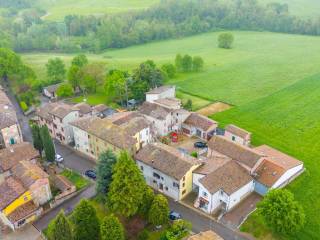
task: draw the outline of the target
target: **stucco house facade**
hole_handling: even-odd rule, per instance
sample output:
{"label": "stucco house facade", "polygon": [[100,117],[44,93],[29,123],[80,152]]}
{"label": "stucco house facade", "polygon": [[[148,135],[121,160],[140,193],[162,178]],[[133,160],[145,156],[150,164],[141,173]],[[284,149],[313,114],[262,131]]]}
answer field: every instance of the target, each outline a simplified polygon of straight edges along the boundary
{"label": "stucco house facade", "polygon": [[149,144],[138,152],[135,156],[135,160],[145,179],[147,184],[156,190],[178,201],[182,199],[192,191],[192,174],[193,170],[199,167],[201,163],[191,156],[183,154],[174,148],[160,143],[152,143],[154,144]]}
{"label": "stucco house facade", "polygon": [[218,124],[217,122],[208,118],[197,113],[191,113],[182,124],[182,129],[183,133],[189,136],[196,136],[204,140],[208,141],[211,137],[215,135]]}
{"label": "stucco house facade", "polygon": [[1,86],[0,87],[0,148],[5,148],[18,143],[23,142],[23,139],[22,134],[15,110],[10,100]]}
{"label": "stucco house facade", "polygon": [[230,124],[225,127],[225,134],[224,136],[228,139],[239,144],[246,146],[250,146],[251,142],[251,133],[247,131],[246,130],[232,124]]}

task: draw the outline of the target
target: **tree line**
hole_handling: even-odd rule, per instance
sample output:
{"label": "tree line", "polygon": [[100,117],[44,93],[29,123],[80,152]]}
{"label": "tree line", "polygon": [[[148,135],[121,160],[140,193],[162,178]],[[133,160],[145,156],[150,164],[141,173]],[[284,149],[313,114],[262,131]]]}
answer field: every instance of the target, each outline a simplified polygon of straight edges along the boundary
{"label": "tree line", "polygon": [[257,0],[199,0],[195,1],[187,0],[163,0],[161,3],[145,10],[100,16],[90,16],[68,15],[60,22],[49,22],[41,19],[44,11],[34,8],[30,8],[19,11],[6,10],[1,13],[3,18],[0,22],[0,46],[11,47],[18,51],[29,51],[34,50],[67,52],[84,51],[98,52],[110,48],[121,48],[133,45],[159,40],[182,37],[221,29],[267,31],[299,34],[320,35],[320,19],[306,19],[291,15],[287,4],[273,3],[263,5]]}

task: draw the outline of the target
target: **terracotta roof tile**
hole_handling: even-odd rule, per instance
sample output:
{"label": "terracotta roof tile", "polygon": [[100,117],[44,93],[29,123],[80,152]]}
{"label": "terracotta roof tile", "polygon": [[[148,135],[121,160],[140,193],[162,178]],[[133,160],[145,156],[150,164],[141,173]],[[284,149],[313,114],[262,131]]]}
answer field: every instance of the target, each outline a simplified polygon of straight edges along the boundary
{"label": "terracotta roof tile", "polygon": [[246,130],[234,125],[231,124],[226,126],[225,130],[233,134],[242,138],[246,138],[252,134]]}
{"label": "terracotta roof tile", "polygon": [[284,168],[268,160],[264,160],[257,168],[255,171],[255,177],[257,180],[258,181],[268,187],[272,187],[277,181],[286,171]]}
{"label": "terracotta roof tile", "polygon": [[27,142],[23,142],[23,143],[13,145],[8,148],[0,150],[0,170],[5,171],[9,170],[16,165],[21,161],[25,160],[29,161],[35,159],[39,157],[39,153],[31,144]]}
{"label": "terracotta roof tile", "polygon": [[146,93],[147,94],[159,94],[164,92],[172,88],[173,88],[175,87],[170,85],[166,85],[164,86],[158,87],[153,89]]}
{"label": "terracotta roof tile", "polygon": [[149,144],[138,152],[135,157],[135,159],[144,163],[162,172],[167,175],[179,180],[189,171],[191,167],[202,164],[198,160],[188,155],[183,154],[174,148],[161,143],[155,143],[153,144]]}
{"label": "terracotta roof tile", "polygon": [[258,161],[263,157],[263,154],[255,150],[250,148],[233,142],[223,137],[219,136],[213,136],[208,143],[208,147],[212,150],[213,150],[219,153],[227,156],[233,159],[238,161],[243,164],[249,167],[249,168],[253,168]]}
{"label": "terracotta roof tile", "polygon": [[200,183],[212,194],[216,192],[221,189],[226,193],[230,195],[238,190],[253,180],[249,173],[235,161],[230,161],[213,172],[204,177],[200,179]]}
{"label": "terracotta roof tile", "polygon": [[140,108],[139,107],[139,112],[142,114],[149,116],[153,118],[164,120],[171,112],[171,110],[167,108],[166,108],[154,103],[144,102]]}
{"label": "terracotta roof tile", "polygon": [[8,177],[0,186],[0,210],[2,210],[5,208],[16,199],[20,196],[26,191],[21,182],[16,179],[12,177]]}
{"label": "terracotta roof tile", "polygon": [[2,129],[13,125],[18,123],[18,121],[16,113],[14,107],[4,91],[1,88],[0,90],[0,129]]}
{"label": "terracotta roof tile", "polygon": [[92,111],[92,107],[88,104],[83,102],[81,103],[76,104],[73,106],[77,109],[79,109],[79,112],[82,114],[87,114],[91,112]]}
{"label": "terracotta roof tile", "polygon": [[212,231],[207,231],[205,232],[200,232],[199,234],[195,234],[195,235],[189,237],[187,240],[224,240],[224,239],[214,232]]}
{"label": "terracotta roof tile", "polygon": [[197,113],[191,113],[191,115],[186,119],[184,123],[190,125],[195,126],[202,129],[202,130],[206,131],[210,129],[211,128],[213,129],[217,127],[217,122],[210,119]]}
{"label": "terracotta roof tile", "polygon": [[8,215],[8,219],[13,223],[17,222],[18,221],[27,217],[36,211],[38,208],[34,203],[33,201],[30,201],[22,205],[17,208],[12,212]]}

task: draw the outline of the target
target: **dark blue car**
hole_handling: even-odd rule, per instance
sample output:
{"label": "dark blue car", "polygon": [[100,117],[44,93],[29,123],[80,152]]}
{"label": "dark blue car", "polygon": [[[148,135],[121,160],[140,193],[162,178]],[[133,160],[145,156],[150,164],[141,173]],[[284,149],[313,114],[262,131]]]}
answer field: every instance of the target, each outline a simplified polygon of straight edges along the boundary
{"label": "dark blue car", "polygon": [[171,219],[172,221],[181,219],[181,215],[179,213],[172,211],[170,211],[169,217],[170,221]]}
{"label": "dark blue car", "polygon": [[92,179],[95,180],[96,180],[96,172],[93,170],[89,170],[85,171],[85,176],[87,176],[87,177]]}

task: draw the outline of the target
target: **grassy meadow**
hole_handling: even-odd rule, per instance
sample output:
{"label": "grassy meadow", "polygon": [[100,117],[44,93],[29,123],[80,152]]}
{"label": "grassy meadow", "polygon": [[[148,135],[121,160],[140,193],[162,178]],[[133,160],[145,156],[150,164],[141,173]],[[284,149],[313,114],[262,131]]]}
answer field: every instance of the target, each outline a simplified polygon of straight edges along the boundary
{"label": "grassy meadow", "polygon": [[99,15],[109,13],[114,13],[123,11],[134,10],[138,10],[146,8],[158,2],[158,0],[38,0],[38,6],[46,10],[48,14],[44,18],[47,20],[61,20],[67,15],[73,14],[82,15]]}
{"label": "grassy meadow", "polygon": [[[180,74],[168,82],[177,85],[183,92],[212,101],[220,100],[235,105],[241,105],[266,96],[318,72],[320,68],[320,38],[316,37],[260,32],[234,32],[235,40],[234,48],[230,50],[220,49],[216,46],[218,33],[209,33],[181,39],[158,42],[130,47],[118,50],[111,50],[95,55],[88,55],[90,62],[98,61],[105,62],[108,69],[116,68],[132,70],[140,63],[148,59],[152,59],[158,64],[169,62],[174,62],[175,55],[178,53],[202,56],[205,62],[204,71],[197,73]],[[44,53],[23,54],[23,60],[35,69],[40,79],[45,79],[45,65],[49,58],[60,57],[65,61],[68,66],[73,55],[67,55]]]}
{"label": "grassy meadow", "polygon": [[[295,194],[296,199],[301,203],[305,211],[307,221],[303,231],[289,239],[319,239],[320,231],[320,220],[319,216],[320,208],[320,194],[319,190],[320,182],[320,156],[319,152],[320,148],[320,141],[317,133],[320,133],[320,73],[313,76],[305,78],[290,86],[268,96],[239,107],[214,115],[213,118],[224,124],[229,123],[234,123],[245,128],[253,133],[253,144],[258,145],[265,143],[281,150],[303,161],[307,171],[287,187]],[[260,221],[257,216],[253,215],[243,226],[244,229],[249,229],[252,224],[251,230],[260,228],[255,224]]]}

